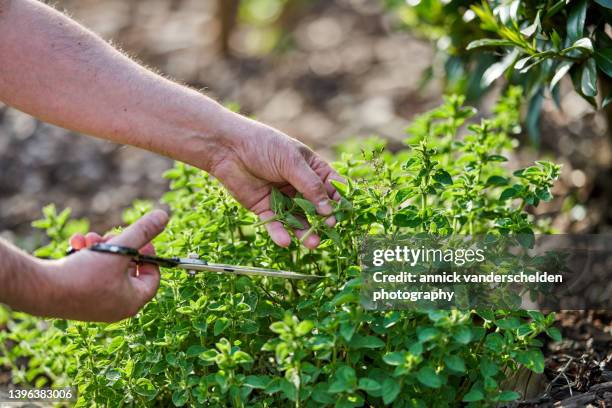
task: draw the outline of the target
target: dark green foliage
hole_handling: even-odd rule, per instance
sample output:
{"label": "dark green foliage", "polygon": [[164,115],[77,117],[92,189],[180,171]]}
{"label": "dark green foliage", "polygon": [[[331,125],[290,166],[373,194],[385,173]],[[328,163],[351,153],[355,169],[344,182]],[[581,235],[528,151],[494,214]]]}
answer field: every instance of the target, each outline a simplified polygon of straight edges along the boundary
{"label": "dark green foliage", "polygon": [[[199,170],[180,164],[165,174],[173,183],[164,199],[173,214],[167,229],[154,243],[162,256],[176,256],[194,252],[211,261],[258,265],[326,276],[323,281],[311,282],[206,274],[191,277],[182,271],[165,269],[159,294],[136,317],[111,325],[59,322],[45,334],[57,340],[48,344],[33,338],[25,340],[33,369],[65,372],[70,379],[56,377],[58,383],[68,382],[79,386],[81,406],[154,405],[158,406],[353,407],[362,406],[431,407],[456,406],[461,401],[477,406],[518,399],[520,395],[501,386],[506,374],[524,366],[540,373],[544,367],[539,334],[560,337],[551,327],[554,317],[537,312],[481,311],[366,311],[359,305],[360,271],[359,262],[360,238],[371,233],[481,233],[530,232],[537,227],[524,208],[551,198],[549,189],[560,168],[546,161],[512,174],[503,166],[507,149],[511,144],[508,135],[516,130],[520,89],[515,89],[498,105],[495,116],[470,126],[466,135],[458,138],[459,129],[475,110],[462,106],[462,98],[449,97],[443,106],[417,119],[410,128],[406,149],[394,154],[385,151],[381,142],[373,141],[360,153],[347,144],[336,167],[348,180],[337,184],[343,198],[336,206],[337,227],[329,229],[307,201],[274,193],[272,204],[280,221],[293,228],[303,216],[324,239],[320,249],[308,252],[295,241],[288,250],[274,246],[262,227],[253,227],[257,219],[237,204],[218,183]],[[66,235],[61,227],[46,254],[61,254],[66,245]],[[126,214],[126,222],[133,222],[150,206],[140,202]],[[40,226],[48,229],[57,227],[48,215]],[[19,331],[11,331],[0,340],[19,336]]]}
{"label": "dark green foliage", "polygon": [[605,89],[598,85],[598,81],[612,82],[612,40],[606,28],[612,24],[612,2],[605,0],[598,1],[578,0],[538,1],[515,0],[511,1],[457,1],[423,0],[413,7],[403,2],[390,2],[390,6],[396,9],[404,22],[437,42],[439,49],[446,58],[445,69],[449,87],[456,92],[465,92],[470,99],[477,97],[497,79],[504,75],[513,83],[520,83],[525,89],[529,107],[526,123],[531,136],[538,138],[537,123],[543,96],[548,91],[558,103],[558,84],[562,77],[569,75],[577,92],[595,107],[602,107],[608,104],[612,99]]}

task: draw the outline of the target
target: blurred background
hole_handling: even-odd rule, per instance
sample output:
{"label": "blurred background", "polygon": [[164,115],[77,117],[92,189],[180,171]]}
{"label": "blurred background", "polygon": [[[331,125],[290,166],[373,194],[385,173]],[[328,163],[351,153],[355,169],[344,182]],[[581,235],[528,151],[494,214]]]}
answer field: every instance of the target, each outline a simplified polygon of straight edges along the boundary
{"label": "blurred background", "polygon": [[[390,9],[380,0],[103,0],[59,0],[52,3],[144,64],[180,82],[199,89],[222,102],[240,106],[240,110],[282,130],[332,159],[334,145],[349,138],[377,135],[390,140],[390,149],[399,146],[410,118],[439,104],[446,83],[433,37],[415,28],[407,9]],[[136,198],[158,199],[168,186],[160,176],[172,161],[147,152],[81,136],[47,124],[0,104],[0,234],[28,249],[38,246],[42,237],[29,225],[51,201],[62,207],[72,207],[74,216],[90,218],[93,229],[102,232],[121,222],[121,212]],[[544,102],[540,149],[532,148],[526,137],[520,138],[521,147],[509,165],[514,168],[545,156],[564,164],[562,179],[556,187],[557,200],[538,209],[539,214],[549,215],[558,231],[596,232],[608,229],[612,219],[608,197],[610,149],[605,120],[567,86],[561,91],[561,112],[550,101]],[[494,89],[476,102],[486,112],[499,89]]]}

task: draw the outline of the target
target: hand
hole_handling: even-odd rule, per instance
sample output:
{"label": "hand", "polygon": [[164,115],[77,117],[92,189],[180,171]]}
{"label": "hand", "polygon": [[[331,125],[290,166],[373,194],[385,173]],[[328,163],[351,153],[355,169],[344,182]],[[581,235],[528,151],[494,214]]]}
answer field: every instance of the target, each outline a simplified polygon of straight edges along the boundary
{"label": "hand", "polygon": [[[153,298],[159,286],[160,274],[157,266],[146,264],[136,266],[128,257],[109,254],[102,254],[89,251],[81,251],[54,263],[51,275],[61,289],[57,291],[60,298],[54,299],[53,316],[78,320],[112,322],[135,315],[147,302]],[[76,234],[70,240],[71,247],[78,250],[103,242],[137,248],[144,254],[154,255],[155,251],[150,241],[163,230],[168,220],[167,214],[160,210],[154,210],[127,228],[119,236],[103,238],[99,235],[91,232],[86,235]]]}
{"label": "hand", "polygon": [[[315,205],[320,215],[330,215],[326,222],[330,226],[335,225],[330,199],[339,200],[340,196],[329,180],[343,180],[323,159],[304,144],[270,127],[240,116],[237,125],[230,129],[231,137],[211,164],[209,172],[221,181],[234,197],[245,207],[257,214],[261,220],[267,220],[275,215],[271,209],[270,200],[272,187],[276,187],[284,193],[291,196],[298,192]],[[280,222],[274,221],[265,225],[273,241],[280,246],[287,247],[291,241],[290,235]],[[304,245],[311,249],[319,246],[320,238],[313,233],[305,239]],[[306,221],[304,229],[295,231],[298,237],[302,237],[308,227]]]}

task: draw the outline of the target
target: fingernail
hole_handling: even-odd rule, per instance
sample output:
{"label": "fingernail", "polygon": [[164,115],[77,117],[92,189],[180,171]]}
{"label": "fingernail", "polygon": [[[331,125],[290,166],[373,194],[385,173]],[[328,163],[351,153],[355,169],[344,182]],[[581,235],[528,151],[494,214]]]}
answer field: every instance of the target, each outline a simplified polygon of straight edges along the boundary
{"label": "fingernail", "polygon": [[323,200],[318,203],[318,211],[320,214],[327,215],[331,214],[333,210],[329,202],[329,200]]}
{"label": "fingernail", "polygon": [[152,214],[152,220],[157,227],[164,227],[167,222],[168,218],[167,214],[163,211],[159,210],[155,210]]}
{"label": "fingernail", "polygon": [[332,227],[336,224],[336,220],[334,216],[331,216],[325,220],[326,225]]}

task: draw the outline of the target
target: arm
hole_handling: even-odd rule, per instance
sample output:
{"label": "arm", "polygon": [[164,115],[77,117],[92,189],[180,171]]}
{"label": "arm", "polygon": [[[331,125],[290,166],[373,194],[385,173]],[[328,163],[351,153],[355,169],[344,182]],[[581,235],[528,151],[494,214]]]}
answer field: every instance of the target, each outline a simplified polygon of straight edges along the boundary
{"label": "arm", "polygon": [[[339,198],[329,180],[338,176],[328,164],[303,144],[270,127],[231,112],[200,93],[170,81],[142,67],[69,18],[35,0],[0,0],[0,100],[51,123],[102,138],[147,149],[199,167],[217,177],[241,203],[264,219],[273,217],[269,201],[272,185],[289,193],[298,191],[315,204],[321,215],[332,214],[329,198]],[[284,247],[290,244],[290,237],[279,222],[265,224],[274,241]],[[307,247],[317,247],[319,238],[311,236],[304,242]]]}
{"label": "arm", "polygon": [[[46,262],[39,260],[12,246],[8,243],[0,239],[0,302],[8,304],[16,309],[35,314],[44,314],[45,310],[43,305],[37,305],[31,300],[39,298],[40,300],[42,293],[50,286],[45,271],[45,266]],[[48,292],[47,298],[53,296]]]}
{"label": "arm", "polygon": [[203,153],[219,144],[221,125],[235,119],[217,103],[195,91],[172,82],[142,67],[89,31],[55,10],[35,0],[0,0],[0,100],[43,120],[66,128],[123,144],[130,144],[210,169],[211,163]]}

